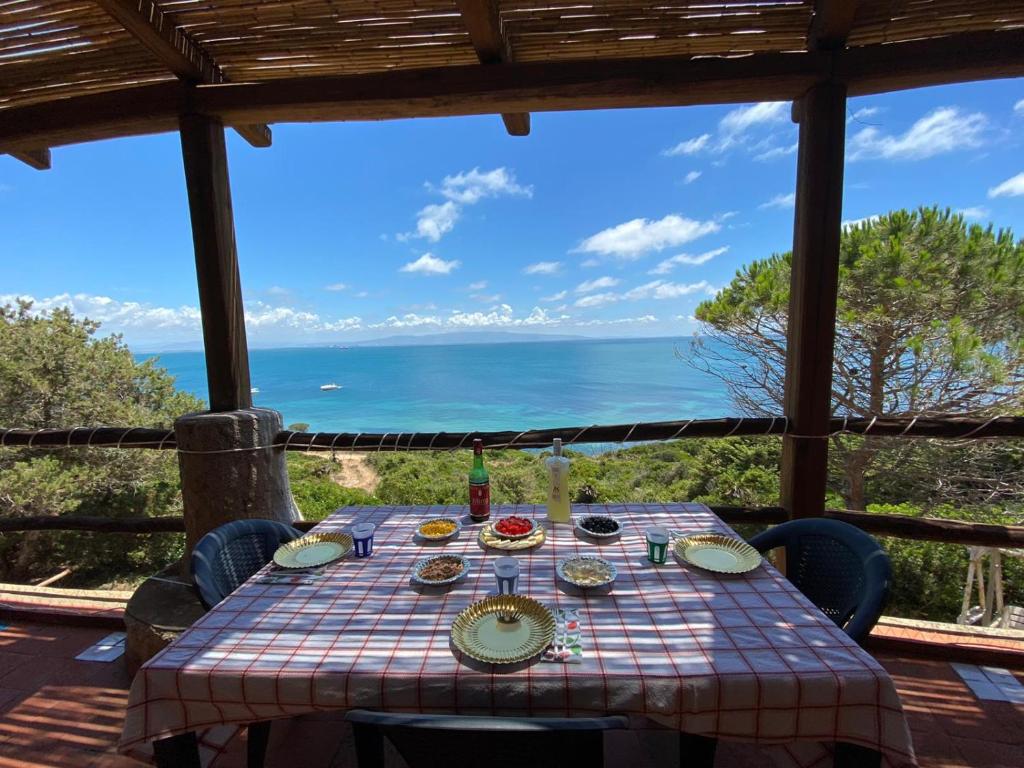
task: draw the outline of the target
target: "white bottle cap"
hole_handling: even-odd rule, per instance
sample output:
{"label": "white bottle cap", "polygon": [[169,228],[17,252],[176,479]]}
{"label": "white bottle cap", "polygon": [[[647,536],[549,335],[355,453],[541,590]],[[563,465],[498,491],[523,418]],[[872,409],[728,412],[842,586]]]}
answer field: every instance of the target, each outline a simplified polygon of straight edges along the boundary
{"label": "white bottle cap", "polygon": [[562,456],[562,440],[559,438],[554,438],[553,443],[553,456]]}

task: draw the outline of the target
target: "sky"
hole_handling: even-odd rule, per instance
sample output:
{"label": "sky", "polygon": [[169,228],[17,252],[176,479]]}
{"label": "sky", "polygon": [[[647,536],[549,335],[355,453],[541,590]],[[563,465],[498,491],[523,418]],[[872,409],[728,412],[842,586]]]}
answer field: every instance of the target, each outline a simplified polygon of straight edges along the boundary
{"label": "sky", "polygon": [[[791,248],[797,135],[787,102],[743,105],[533,114],[530,137],[509,137],[498,116],[361,123],[275,125],[273,147],[255,150],[229,130],[228,147],[236,232],[250,347],[274,347],[354,341],[397,335],[488,330],[602,337],[688,335],[696,329],[695,308],[727,284],[742,265]],[[103,323],[103,332],[121,332],[131,346],[149,351],[200,345],[201,330],[185,184],[176,133],[56,148],[51,171],[38,172],[0,155],[0,304],[25,296],[41,311],[63,305]],[[843,220],[854,222],[898,208],[937,205],[1024,237],[1024,78],[940,87],[849,100]]]}

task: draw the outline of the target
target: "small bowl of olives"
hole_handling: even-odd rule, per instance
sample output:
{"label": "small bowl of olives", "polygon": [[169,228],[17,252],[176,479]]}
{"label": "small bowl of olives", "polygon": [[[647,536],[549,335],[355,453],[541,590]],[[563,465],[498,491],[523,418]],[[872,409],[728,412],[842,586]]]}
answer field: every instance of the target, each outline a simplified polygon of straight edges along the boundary
{"label": "small bowl of olives", "polygon": [[605,515],[588,515],[577,517],[575,523],[576,530],[581,534],[592,538],[603,539],[609,538],[620,534],[622,529],[621,523],[613,517]]}

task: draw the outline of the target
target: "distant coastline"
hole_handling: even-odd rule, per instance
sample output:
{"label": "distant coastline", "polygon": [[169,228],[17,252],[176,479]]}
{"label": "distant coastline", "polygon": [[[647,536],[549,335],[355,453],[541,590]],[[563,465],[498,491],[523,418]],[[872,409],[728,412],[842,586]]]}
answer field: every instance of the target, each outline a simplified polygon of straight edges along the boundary
{"label": "distant coastline", "polygon": [[[512,332],[474,332],[468,333],[452,332],[448,333],[394,335],[373,339],[308,343],[302,344],[265,346],[250,344],[250,349],[267,351],[301,349],[335,349],[383,347],[453,346],[531,343],[574,342],[582,343],[595,342],[627,342],[669,339],[692,338],[688,336],[596,337],[577,335],[520,333]],[[154,345],[142,344],[132,351],[138,356],[152,356],[168,353],[191,352],[203,352],[202,341],[169,344],[158,348]]]}

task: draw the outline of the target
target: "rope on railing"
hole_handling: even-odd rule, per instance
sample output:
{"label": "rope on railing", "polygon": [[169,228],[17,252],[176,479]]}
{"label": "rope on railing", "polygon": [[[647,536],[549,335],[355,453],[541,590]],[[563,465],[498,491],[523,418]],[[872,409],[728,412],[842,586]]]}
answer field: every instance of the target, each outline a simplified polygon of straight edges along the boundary
{"label": "rope on railing", "polygon": [[824,440],[842,434],[851,434],[911,438],[934,438],[955,440],[1024,437],[1024,416],[969,417],[945,415],[935,416],[852,418],[848,416],[831,418],[829,433],[820,435],[807,435],[791,432],[789,420],[786,416],[698,419],[613,425],[594,425],[523,431],[407,433],[349,433],[280,431],[271,445],[198,451],[178,449],[173,430],[136,427],[84,427],[32,430],[0,429],[0,447],[23,447],[48,450],[87,447],[174,449],[187,454],[222,454],[277,448],[306,451],[389,451],[457,450],[480,438],[489,449],[549,447],[557,437],[566,445],[664,441],[682,438],[713,438],[774,435],[804,440]]}

